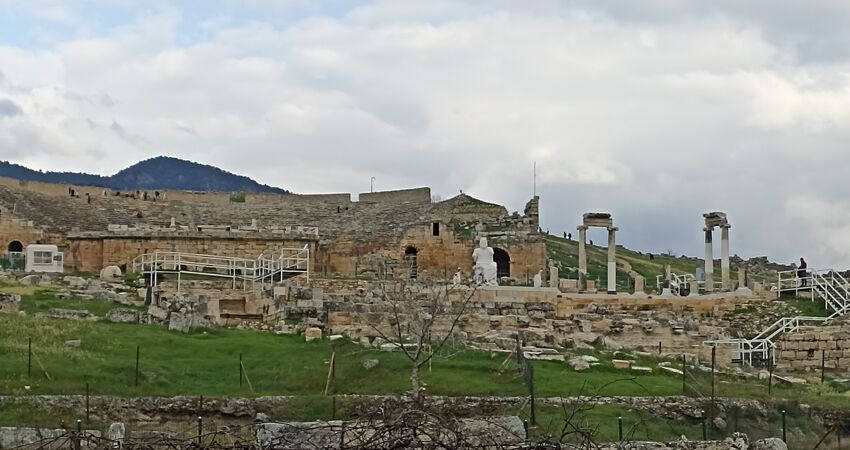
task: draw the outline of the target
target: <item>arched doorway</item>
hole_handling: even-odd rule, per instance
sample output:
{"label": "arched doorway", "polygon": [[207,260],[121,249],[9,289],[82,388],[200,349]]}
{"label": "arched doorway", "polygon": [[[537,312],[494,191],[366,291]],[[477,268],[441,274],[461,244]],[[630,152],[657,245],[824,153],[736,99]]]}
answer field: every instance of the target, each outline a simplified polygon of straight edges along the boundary
{"label": "arched doorway", "polygon": [[11,242],[8,245],[8,252],[11,253],[19,253],[23,252],[23,246],[21,242],[16,240]]}
{"label": "arched doorway", "polygon": [[493,248],[494,253],[493,258],[496,263],[497,267],[497,278],[510,277],[510,258],[507,252],[500,248]]}
{"label": "arched doorway", "polygon": [[415,247],[409,246],[405,249],[404,256],[405,265],[408,271],[408,279],[416,279],[418,276],[417,258],[418,254],[418,251]]}

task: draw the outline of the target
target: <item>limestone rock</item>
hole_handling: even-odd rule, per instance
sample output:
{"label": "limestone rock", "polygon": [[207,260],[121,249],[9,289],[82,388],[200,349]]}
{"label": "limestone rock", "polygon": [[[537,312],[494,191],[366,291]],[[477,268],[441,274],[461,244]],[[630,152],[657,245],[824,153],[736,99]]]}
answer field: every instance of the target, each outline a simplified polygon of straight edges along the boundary
{"label": "limestone rock", "polygon": [[305,333],[305,341],[309,342],[322,339],[322,330],[316,327],[306,328]]}
{"label": "limestone rock", "polygon": [[75,348],[79,348],[81,344],[81,340],[77,339],[78,340],[71,340],[65,341],[65,345],[71,347]]}
{"label": "limestone rock", "polygon": [[752,443],[749,450],[787,450],[788,448],[786,444],[782,440],[778,438],[769,438],[761,440]]}
{"label": "limestone rock", "polygon": [[623,346],[612,338],[605,336],[599,336],[594,343],[604,350],[613,351],[622,350]]}
{"label": "limestone rock", "polygon": [[723,418],[719,417],[715,417],[712,421],[712,423],[716,429],[721,430],[725,430],[727,426],[726,422]]}
{"label": "limestone rock", "polygon": [[629,369],[631,365],[631,362],[627,360],[619,360],[615,359],[611,361],[614,368],[617,369]]}
{"label": "limestone rock", "polygon": [[582,358],[580,357],[571,357],[569,362],[574,370],[578,372],[590,369],[590,363]]}
{"label": "limestone rock", "polygon": [[122,275],[121,269],[117,266],[111,265],[103,268],[100,272],[100,279],[104,281],[116,281],[121,279]]}
{"label": "limestone rock", "polygon": [[683,375],[683,371],[679,369],[671,367],[665,366],[659,366],[660,369],[664,372],[665,372],[676,375]]}
{"label": "limestone rock", "polygon": [[75,289],[85,289],[87,282],[86,280],[80,277],[74,276],[68,276],[64,278],[64,282],[68,284],[70,288]]}
{"label": "limestone rock", "polygon": [[643,366],[631,366],[631,370],[644,373],[652,373],[652,368]]}
{"label": "limestone rock", "polygon": [[94,320],[98,319],[87,310],[73,310],[58,308],[51,308],[48,312],[36,313],[35,317],[42,317],[58,319],[81,320]]}
{"label": "limestone rock", "polygon": [[107,433],[107,439],[108,439],[119,444],[118,446],[120,447],[124,440],[126,432],[124,424],[120,422],[110,424]]}
{"label": "limestone rock", "polygon": [[366,370],[370,370],[379,365],[379,360],[377,359],[363,359],[361,362],[361,366]]}
{"label": "limestone rock", "polygon": [[126,308],[116,308],[109,311],[105,318],[111,322],[118,323],[139,323],[139,312],[135,310]]}
{"label": "limestone rock", "polygon": [[20,310],[20,304],[21,300],[19,295],[12,294],[0,293],[0,314],[17,314]]}
{"label": "limestone rock", "polygon": [[41,280],[41,276],[39,275],[28,275],[24,277],[23,277],[18,280],[19,284],[26,286],[32,286],[37,285],[39,284]]}
{"label": "limestone rock", "polygon": [[176,331],[184,333],[188,333],[191,327],[191,315],[186,313],[176,312],[172,312],[169,316],[168,329],[172,331]]}
{"label": "limestone rock", "polygon": [[343,336],[338,334],[334,334],[336,335],[330,335],[329,337],[329,341],[332,342],[343,339]]}

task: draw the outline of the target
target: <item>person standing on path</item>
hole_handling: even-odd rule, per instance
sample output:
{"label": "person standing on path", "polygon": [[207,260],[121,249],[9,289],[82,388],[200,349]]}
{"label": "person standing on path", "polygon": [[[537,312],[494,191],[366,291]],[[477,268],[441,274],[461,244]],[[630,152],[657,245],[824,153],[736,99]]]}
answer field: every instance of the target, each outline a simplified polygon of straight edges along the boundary
{"label": "person standing on path", "polygon": [[797,275],[798,278],[801,279],[801,287],[807,287],[807,263],[802,256],[800,259],[800,264],[798,268]]}

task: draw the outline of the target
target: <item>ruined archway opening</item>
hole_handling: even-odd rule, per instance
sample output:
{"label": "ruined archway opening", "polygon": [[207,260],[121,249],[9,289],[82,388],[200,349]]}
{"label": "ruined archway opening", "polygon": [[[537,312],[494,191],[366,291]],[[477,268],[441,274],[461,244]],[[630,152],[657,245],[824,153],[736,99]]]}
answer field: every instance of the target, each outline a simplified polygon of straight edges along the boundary
{"label": "ruined archway opening", "polygon": [[8,252],[11,253],[22,253],[23,251],[23,246],[21,242],[16,240],[11,242],[8,245]]}
{"label": "ruined archway opening", "polygon": [[493,248],[493,259],[497,266],[497,278],[510,277],[510,257],[508,253],[504,250],[500,248]]}
{"label": "ruined archway opening", "polygon": [[408,274],[409,279],[418,279],[418,269],[417,262],[418,250],[412,246],[408,246],[405,250],[404,254],[404,258],[405,264],[407,268]]}

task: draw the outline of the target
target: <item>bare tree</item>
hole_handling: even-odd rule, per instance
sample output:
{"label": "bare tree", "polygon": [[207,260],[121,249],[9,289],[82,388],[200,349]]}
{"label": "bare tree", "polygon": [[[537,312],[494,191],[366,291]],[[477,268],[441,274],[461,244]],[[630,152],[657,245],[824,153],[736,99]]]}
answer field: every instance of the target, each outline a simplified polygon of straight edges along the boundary
{"label": "bare tree", "polygon": [[439,353],[448,340],[452,338],[467,309],[476,289],[463,287],[452,286],[442,283],[417,283],[400,282],[392,284],[383,284],[381,290],[381,300],[389,310],[390,318],[388,326],[382,327],[380,323],[370,323],[371,327],[385,340],[396,344],[401,352],[411,361],[411,394],[415,405],[421,408],[423,400],[423,390],[420,378],[420,369]]}

